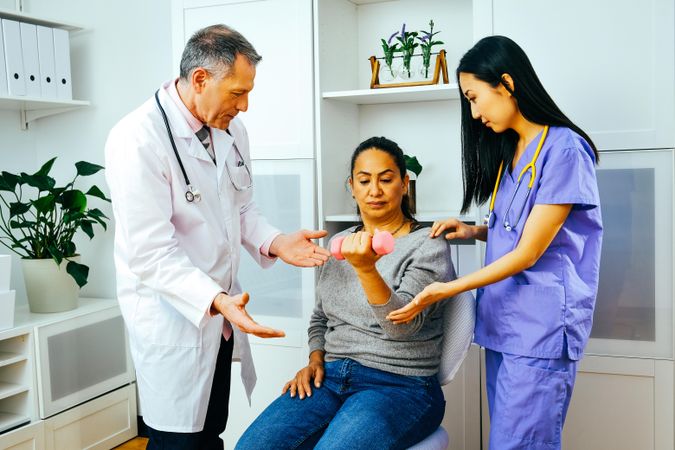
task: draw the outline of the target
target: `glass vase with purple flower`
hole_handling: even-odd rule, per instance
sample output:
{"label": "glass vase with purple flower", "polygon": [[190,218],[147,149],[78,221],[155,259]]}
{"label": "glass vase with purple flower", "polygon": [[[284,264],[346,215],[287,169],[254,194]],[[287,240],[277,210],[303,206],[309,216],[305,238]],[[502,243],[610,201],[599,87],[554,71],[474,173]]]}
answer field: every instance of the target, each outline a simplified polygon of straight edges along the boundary
{"label": "glass vase with purple flower", "polygon": [[396,38],[400,43],[402,56],[402,68],[399,77],[403,79],[409,79],[414,76],[414,72],[411,67],[411,63],[415,50],[420,45],[414,41],[418,34],[417,32],[410,32],[406,31],[406,24],[403,22],[402,28],[399,34]]}
{"label": "glass vase with purple flower", "polygon": [[[434,24],[433,20],[430,20],[429,25],[430,31],[421,31],[422,35],[417,37],[420,42],[422,60],[422,64],[420,68],[420,75],[425,79],[434,77],[434,67],[432,64],[432,46],[443,44],[443,41],[434,41],[434,36],[441,32],[439,31],[433,32]],[[435,65],[435,58],[434,63]]]}

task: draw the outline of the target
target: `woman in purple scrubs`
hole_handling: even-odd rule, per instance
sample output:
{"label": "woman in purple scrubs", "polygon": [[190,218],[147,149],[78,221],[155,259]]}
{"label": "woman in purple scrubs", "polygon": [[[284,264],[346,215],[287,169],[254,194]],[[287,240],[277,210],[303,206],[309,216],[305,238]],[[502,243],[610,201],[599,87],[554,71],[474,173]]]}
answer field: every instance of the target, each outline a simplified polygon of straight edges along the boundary
{"label": "woman in purple scrubs", "polygon": [[487,389],[491,422],[490,449],[560,449],[562,429],[572,392],[577,368],[590,334],[598,283],[602,230],[601,216],[595,169],[599,154],[590,138],[564,115],[544,89],[525,53],[514,41],[502,36],[491,36],[481,40],[463,56],[456,71],[461,91],[464,192],[462,211],[467,212],[474,201],[480,205],[490,201],[490,212],[484,225],[471,226],[454,219],[436,222],[431,231],[432,237],[486,240],[485,267],[448,283],[432,283],[407,306],[391,313],[388,317],[396,323],[406,323],[431,304],[467,290],[477,289],[477,315],[474,341],[486,349]]}

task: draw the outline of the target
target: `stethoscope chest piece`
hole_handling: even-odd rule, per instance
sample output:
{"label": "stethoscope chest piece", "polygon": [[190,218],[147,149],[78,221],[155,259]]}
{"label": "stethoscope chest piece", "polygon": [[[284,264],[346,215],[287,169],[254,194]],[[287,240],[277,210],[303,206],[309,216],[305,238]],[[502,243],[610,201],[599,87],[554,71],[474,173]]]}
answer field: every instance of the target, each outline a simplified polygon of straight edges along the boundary
{"label": "stethoscope chest piece", "polygon": [[192,185],[188,185],[188,189],[185,194],[186,199],[188,203],[199,202],[201,201],[201,194],[198,189],[194,188]]}
{"label": "stethoscope chest piece", "polygon": [[493,211],[490,211],[489,213],[485,215],[484,220],[484,225],[486,225],[491,229],[493,228],[495,221],[495,215]]}

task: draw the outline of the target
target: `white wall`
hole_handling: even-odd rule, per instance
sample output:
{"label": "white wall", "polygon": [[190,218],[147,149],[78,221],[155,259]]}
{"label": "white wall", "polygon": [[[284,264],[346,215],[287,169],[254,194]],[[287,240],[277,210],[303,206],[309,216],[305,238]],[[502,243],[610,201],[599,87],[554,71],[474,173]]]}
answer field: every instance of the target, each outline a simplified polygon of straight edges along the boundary
{"label": "white wall", "polygon": [[[178,72],[172,68],[170,2],[165,0],[117,0],[109,2],[101,0],[24,0],[24,12],[84,26],[86,30],[71,34],[71,46],[73,98],[91,101],[92,106],[76,111],[41,119],[32,123],[27,131],[20,130],[18,113],[0,111],[0,170],[32,172],[53,156],[59,156],[52,171],[58,183],[66,183],[75,173],[74,162],[84,160],[102,165],[104,144],[109,130],[120,118],[150,97],[161,82]],[[115,297],[115,283],[112,253],[113,231],[111,226],[106,233],[99,231],[92,242],[84,234],[76,241],[84,263],[90,266],[89,284],[83,288],[81,295],[93,297]],[[19,260],[15,258],[12,265],[12,289],[17,289],[17,303],[26,303],[25,290]],[[102,173],[84,180],[80,187],[85,189],[93,182],[108,193]],[[97,201],[97,206],[111,217],[110,205]],[[0,252],[8,253],[3,246]]]}

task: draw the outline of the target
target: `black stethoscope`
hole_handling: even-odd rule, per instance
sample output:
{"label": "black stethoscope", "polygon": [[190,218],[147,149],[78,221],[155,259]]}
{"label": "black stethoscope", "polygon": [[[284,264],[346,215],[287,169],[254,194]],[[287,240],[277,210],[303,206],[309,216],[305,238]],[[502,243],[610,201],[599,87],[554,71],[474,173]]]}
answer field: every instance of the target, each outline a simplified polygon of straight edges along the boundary
{"label": "black stethoscope", "polygon": [[[156,103],[161,113],[173,151],[178,162],[187,187],[185,197],[188,203],[197,202],[201,201],[201,192],[191,184],[178,151],[174,140],[166,113],[160,102],[158,94],[159,88],[155,93],[155,97]],[[244,191],[252,188],[252,176],[249,168],[234,141],[233,146],[239,157],[240,163],[238,167],[243,166],[247,174],[247,183],[241,184],[235,182],[229,169],[229,165],[225,162],[225,167],[232,184],[237,191]]]}
{"label": "black stethoscope", "polygon": [[[515,188],[507,208],[504,213],[503,226],[509,233],[519,222],[528,199],[536,176],[536,167],[535,165],[548,133],[549,127],[547,124],[543,130],[534,155],[529,164],[524,167],[518,176]],[[531,171],[530,178],[527,191],[526,196],[516,216],[516,220],[513,224],[509,222],[508,216],[517,193],[520,187],[523,176],[529,171]],[[484,222],[489,228],[493,228],[495,221],[494,206],[497,193],[501,180],[502,174],[506,169],[502,170],[504,165],[503,159],[499,167],[497,179],[494,188],[490,205],[489,214],[484,217]]]}

